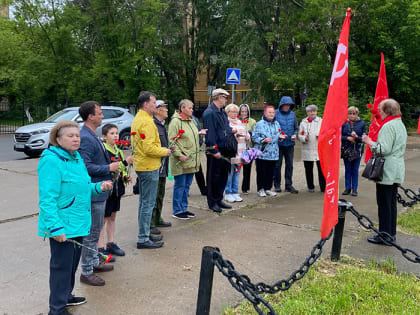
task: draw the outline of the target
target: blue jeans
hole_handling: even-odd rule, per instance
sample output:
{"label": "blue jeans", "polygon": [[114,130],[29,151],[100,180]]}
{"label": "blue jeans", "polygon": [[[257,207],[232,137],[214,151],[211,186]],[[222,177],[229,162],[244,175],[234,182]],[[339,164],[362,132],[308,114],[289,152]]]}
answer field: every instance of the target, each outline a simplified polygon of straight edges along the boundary
{"label": "blue jeans", "polygon": [[173,200],[173,214],[175,215],[181,213],[186,212],[188,207],[188,197],[190,186],[194,176],[194,172],[189,174],[185,174],[174,176]]}
{"label": "blue jeans", "polygon": [[236,194],[238,193],[239,185],[239,180],[240,168],[236,174],[235,172],[235,168],[232,164],[230,172],[228,176],[228,180],[225,189],[225,193],[228,194]]}
{"label": "blue jeans", "polygon": [[358,158],[358,159],[351,161],[344,159],[345,171],[345,185],[346,189],[351,190],[349,189],[356,190],[357,190],[358,186],[359,167],[360,165],[361,157]]}
{"label": "blue jeans", "polygon": [[154,171],[136,171],[139,181],[139,198],[138,219],[138,223],[139,229],[137,243],[143,243],[149,240],[150,230],[150,225],[157,194],[158,185],[159,179],[159,169]]}
{"label": "blue jeans", "polygon": [[[90,234],[83,238],[83,245],[93,249],[97,249],[97,245],[99,238],[99,236],[103,226],[105,210],[106,200],[104,201],[91,201],[91,213],[92,223],[91,225]],[[93,273],[93,266],[99,266],[99,257],[97,253],[84,247],[83,246],[81,254],[82,258],[81,259],[82,275],[86,276],[86,277]]]}

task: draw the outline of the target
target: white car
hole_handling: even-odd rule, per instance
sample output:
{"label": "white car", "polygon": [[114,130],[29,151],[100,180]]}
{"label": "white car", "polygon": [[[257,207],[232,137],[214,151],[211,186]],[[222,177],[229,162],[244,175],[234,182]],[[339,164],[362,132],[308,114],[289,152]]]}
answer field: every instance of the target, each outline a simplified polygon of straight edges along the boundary
{"label": "white car", "polygon": [[[42,151],[49,147],[49,139],[50,131],[58,121],[65,120],[69,120],[76,121],[80,127],[84,124],[78,112],[79,107],[69,107],[54,114],[41,123],[37,123],[21,127],[17,129],[14,135],[14,150],[16,151],[23,152],[30,157],[36,157],[40,155]],[[130,136],[131,124],[134,117],[127,109],[113,106],[101,106],[104,117],[101,126],[97,128],[97,133],[100,138],[101,136],[102,126],[108,123],[116,124],[119,130],[120,139],[130,141]]]}

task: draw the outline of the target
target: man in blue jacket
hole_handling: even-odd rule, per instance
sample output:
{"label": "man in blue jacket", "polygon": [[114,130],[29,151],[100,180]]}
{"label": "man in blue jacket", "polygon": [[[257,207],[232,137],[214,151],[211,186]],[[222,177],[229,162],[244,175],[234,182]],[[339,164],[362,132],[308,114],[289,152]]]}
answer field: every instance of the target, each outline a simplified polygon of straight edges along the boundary
{"label": "man in blue jacket", "polygon": [[281,129],[281,134],[285,134],[287,136],[283,141],[279,142],[279,159],[276,164],[273,177],[275,190],[281,193],[281,170],[283,157],[285,160],[285,190],[292,193],[299,193],[292,185],[293,168],[294,148],[298,131],[298,125],[296,117],[292,109],[294,108],[295,104],[290,96],[283,96],[280,101],[278,109],[276,111],[275,119],[279,122]]}
{"label": "man in blue jacket", "polygon": [[[101,140],[96,133],[96,129],[102,124],[103,115],[99,103],[92,101],[88,101],[81,104],[79,109],[79,113],[84,122],[80,132],[81,143],[79,152],[86,166],[89,175],[93,183],[109,180],[113,180],[110,173],[119,169],[119,162],[115,162],[111,163],[109,156]],[[105,285],[105,281],[96,275],[94,272],[104,272],[113,270],[113,266],[103,264],[99,262],[99,258],[97,254],[91,250],[88,250],[84,247],[82,251],[81,265],[82,269],[80,280],[83,283],[94,286],[101,286]],[[91,201],[91,210],[92,222],[89,236],[84,236],[83,244],[90,248],[97,249],[97,245],[103,225],[104,219],[106,201],[110,193],[108,192],[96,196],[92,196]]]}
{"label": "man in blue jacket", "polygon": [[222,212],[222,208],[233,208],[230,206],[223,202],[223,194],[228,178],[228,173],[231,167],[229,163],[223,159],[219,148],[225,147],[225,140],[228,134],[232,133],[227,116],[223,108],[226,105],[229,94],[225,89],[215,89],[212,93],[212,102],[203,113],[203,126],[207,131],[205,142],[208,149],[207,152],[207,200],[209,209],[217,213]]}

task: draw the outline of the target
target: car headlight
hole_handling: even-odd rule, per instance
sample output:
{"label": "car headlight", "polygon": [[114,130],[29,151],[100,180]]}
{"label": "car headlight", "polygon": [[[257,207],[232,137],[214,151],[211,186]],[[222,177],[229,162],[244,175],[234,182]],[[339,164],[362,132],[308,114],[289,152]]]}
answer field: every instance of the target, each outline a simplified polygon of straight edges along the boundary
{"label": "car headlight", "polygon": [[51,131],[48,129],[41,129],[33,132],[31,132],[31,135],[35,135],[40,134],[48,133]]}

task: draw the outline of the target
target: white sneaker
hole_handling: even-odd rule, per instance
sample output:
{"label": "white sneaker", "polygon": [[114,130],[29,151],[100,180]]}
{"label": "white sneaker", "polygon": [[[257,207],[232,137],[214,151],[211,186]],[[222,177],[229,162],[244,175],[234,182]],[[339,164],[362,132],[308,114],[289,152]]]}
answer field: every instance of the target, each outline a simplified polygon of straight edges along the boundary
{"label": "white sneaker", "polygon": [[228,202],[232,203],[236,201],[233,195],[231,194],[226,194],[224,200]]}
{"label": "white sneaker", "polygon": [[265,191],[263,190],[265,189],[260,189],[258,192],[259,196],[261,197],[265,197],[266,195]]}
{"label": "white sneaker", "polygon": [[266,190],[265,193],[269,196],[276,196],[277,194],[277,193],[270,190]]}
{"label": "white sneaker", "polygon": [[234,194],[232,195],[235,201],[238,202],[240,202],[244,200],[238,195],[240,194]]}

